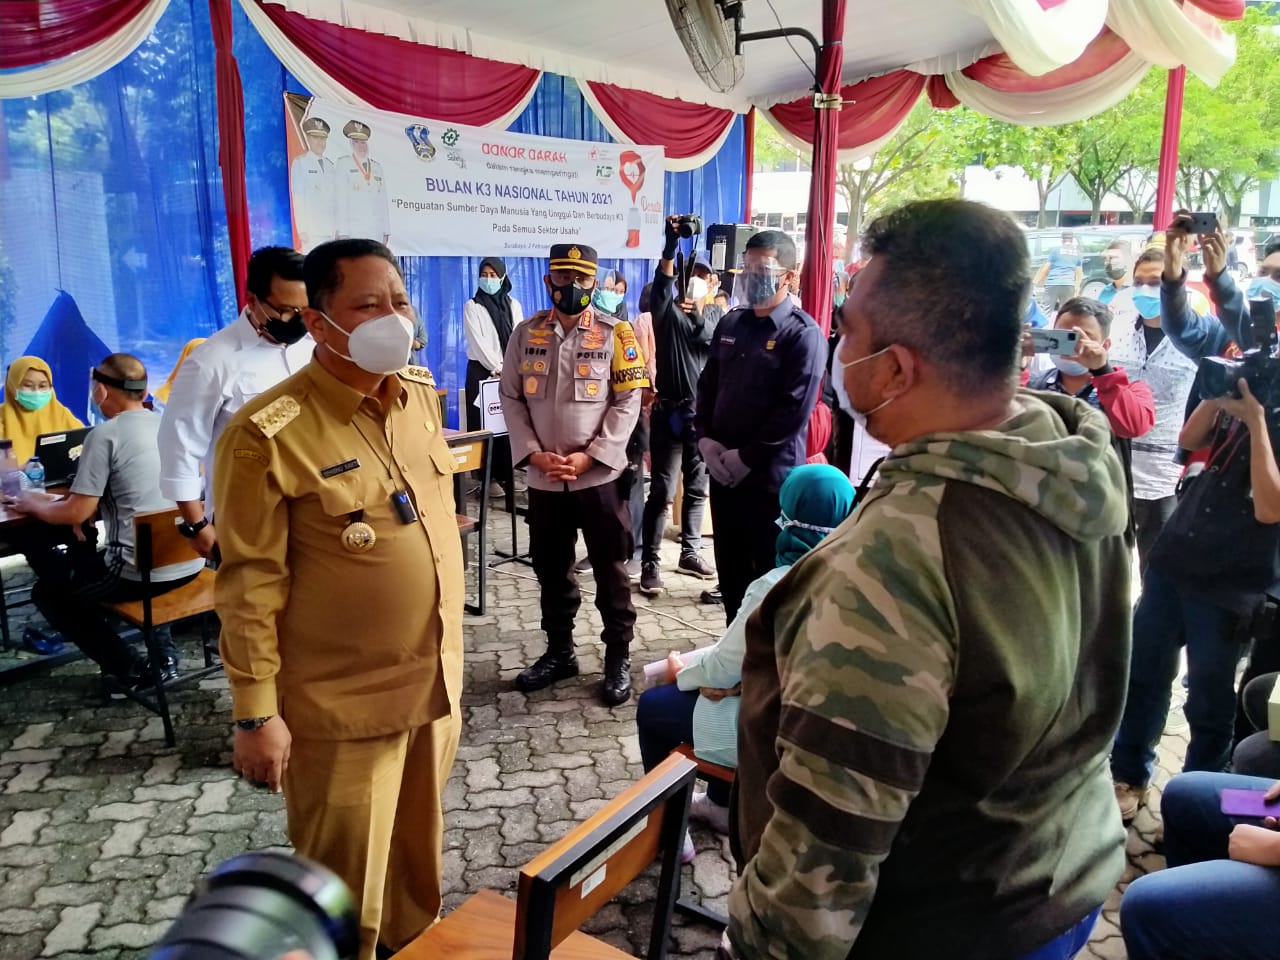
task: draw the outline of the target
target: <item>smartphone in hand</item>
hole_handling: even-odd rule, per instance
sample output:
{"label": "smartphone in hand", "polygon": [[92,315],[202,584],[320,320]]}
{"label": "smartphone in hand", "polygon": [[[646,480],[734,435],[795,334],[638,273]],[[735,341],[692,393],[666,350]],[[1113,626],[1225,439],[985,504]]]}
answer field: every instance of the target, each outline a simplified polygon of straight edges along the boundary
{"label": "smartphone in hand", "polygon": [[1225,789],[1221,791],[1220,809],[1225,816],[1255,818],[1280,817],[1280,800],[1269,803],[1265,802],[1266,791],[1246,789]]}
{"label": "smartphone in hand", "polygon": [[1060,356],[1074,356],[1077,351],[1080,332],[1076,329],[1036,328],[1029,331],[1034,352]]}

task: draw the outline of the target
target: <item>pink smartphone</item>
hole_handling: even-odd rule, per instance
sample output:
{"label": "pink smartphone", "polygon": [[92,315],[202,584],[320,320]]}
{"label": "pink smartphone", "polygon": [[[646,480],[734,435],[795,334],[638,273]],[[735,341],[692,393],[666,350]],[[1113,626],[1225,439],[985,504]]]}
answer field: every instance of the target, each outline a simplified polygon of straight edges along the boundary
{"label": "pink smartphone", "polygon": [[1269,817],[1280,817],[1280,800],[1269,803],[1264,801],[1265,791],[1245,789],[1223,789],[1221,793],[1221,812],[1226,816],[1260,818]]}

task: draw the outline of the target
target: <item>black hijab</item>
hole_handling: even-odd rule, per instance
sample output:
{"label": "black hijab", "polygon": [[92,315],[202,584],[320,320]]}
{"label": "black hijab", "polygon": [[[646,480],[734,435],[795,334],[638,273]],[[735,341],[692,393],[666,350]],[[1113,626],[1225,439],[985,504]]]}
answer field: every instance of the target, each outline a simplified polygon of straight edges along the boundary
{"label": "black hijab", "polygon": [[487,266],[502,276],[502,282],[498,292],[494,294],[487,293],[478,286],[472,298],[489,313],[497,333],[502,351],[505,354],[513,329],[513,317],[510,298],[511,284],[504,261],[495,257],[486,257],[481,261],[480,270]]}

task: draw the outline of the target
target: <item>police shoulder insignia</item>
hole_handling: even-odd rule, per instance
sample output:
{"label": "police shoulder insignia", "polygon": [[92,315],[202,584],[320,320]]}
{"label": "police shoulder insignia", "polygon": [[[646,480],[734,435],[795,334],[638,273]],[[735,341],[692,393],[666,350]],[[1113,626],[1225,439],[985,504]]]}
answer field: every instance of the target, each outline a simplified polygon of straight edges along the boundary
{"label": "police shoulder insignia", "polygon": [[415,382],[422,383],[428,386],[434,387],[435,383],[434,376],[428,368],[420,366],[410,365],[403,368],[398,372],[401,378]]}
{"label": "police shoulder insignia", "polygon": [[289,396],[282,396],[268,404],[249,418],[260,430],[265,438],[271,438],[278,433],[301,413],[301,407],[296,398]]}

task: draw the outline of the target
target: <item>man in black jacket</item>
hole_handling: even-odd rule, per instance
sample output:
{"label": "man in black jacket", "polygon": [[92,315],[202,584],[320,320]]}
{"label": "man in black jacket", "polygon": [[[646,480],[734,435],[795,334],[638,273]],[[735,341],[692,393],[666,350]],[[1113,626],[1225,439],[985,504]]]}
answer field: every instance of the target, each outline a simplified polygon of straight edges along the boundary
{"label": "man in black jacket", "polygon": [[696,258],[687,290],[675,291],[674,259],[679,237],[677,217],[667,218],[662,258],[655,272],[650,299],[656,350],[656,398],[650,414],[651,483],[643,517],[643,540],[640,591],[647,596],[659,595],[664,587],[659,567],[659,551],[665,525],[665,510],[674,495],[677,470],[683,470],[684,488],[681,510],[681,550],[677,570],[704,579],[714,577],[714,571],[700,555],[702,518],[708,493],[707,470],[697,446],[692,422],[698,379],[705,364],[712,335],[724,311],[712,303],[714,274],[709,263],[701,253]]}

